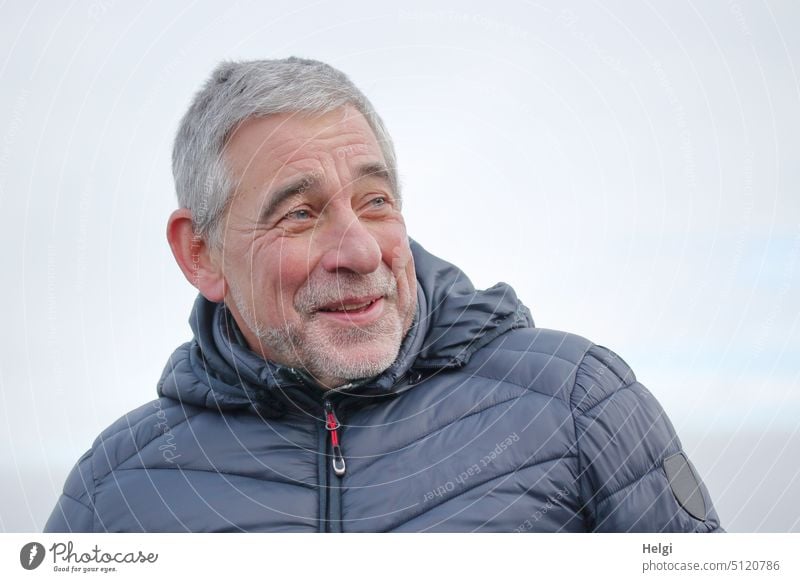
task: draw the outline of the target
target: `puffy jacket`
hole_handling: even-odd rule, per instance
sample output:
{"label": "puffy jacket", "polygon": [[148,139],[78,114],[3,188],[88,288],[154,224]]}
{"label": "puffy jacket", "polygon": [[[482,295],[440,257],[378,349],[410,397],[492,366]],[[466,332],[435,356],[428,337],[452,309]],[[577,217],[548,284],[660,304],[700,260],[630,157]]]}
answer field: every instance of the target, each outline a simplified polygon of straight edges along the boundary
{"label": "puffy jacket", "polygon": [[661,407],[617,355],[578,336],[534,327],[529,312],[506,283],[478,292],[461,271],[411,243],[417,269],[419,309],[394,365],[375,378],[326,392],[310,384],[302,372],[266,362],[247,348],[226,307],[198,298],[190,318],[195,338],[174,351],[158,385],[159,398],[129,413],[104,430],[71,473],[44,531],[372,531],[697,531],[719,531],[719,522],[708,494],[685,455],[672,426]]}

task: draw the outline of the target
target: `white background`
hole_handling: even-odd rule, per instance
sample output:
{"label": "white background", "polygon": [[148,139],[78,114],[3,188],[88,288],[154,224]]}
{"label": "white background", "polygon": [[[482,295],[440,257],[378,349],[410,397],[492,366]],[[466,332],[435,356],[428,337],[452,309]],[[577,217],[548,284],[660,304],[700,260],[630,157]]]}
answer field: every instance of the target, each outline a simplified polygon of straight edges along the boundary
{"label": "white background", "polygon": [[[609,580],[620,582],[655,579],[659,582],[738,579],[756,582],[796,582],[800,570],[796,553],[796,536],[789,534],[741,534],[718,536],[691,536],[676,534],[583,535],[579,534],[539,535],[533,545],[529,536],[482,534],[436,534],[434,544],[425,533],[394,535],[388,545],[385,535],[356,533],[345,536],[322,536],[314,534],[252,534],[245,536],[222,534],[114,534],[0,534],[0,574],[10,579],[44,580],[49,579],[134,581],[188,579],[250,579],[256,571],[268,570],[270,579],[319,580],[323,570],[345,574],[348,582],[374,581],[378,571],[383,582],[406,582],[424,573],[426,580],[514,580],[535,565],[536,574],[546,579],[563,578]],[[159,554],[155,562],[114,564],[76,563],[76,557],[67,561],[67,543],[72,542],[75,555],[108,553]],[[21,547],[34,540],[45,547],[44,559],[37,569],[27,574],[20,566]],[[82,567],[105,567],[115,567],[114,573],[82,572]],[[657,552],[644,552],[644,546],[670,547],[667,557]],[[76,571],[54,571],[54,567]]]}
{"label": "white background", "polygon": [[0,424],[0,531],[41,531],[70,468],[104,426],[155,396],[155,382],[174,347],[190,338],[187,320],[195,292],[183,279],[165,243],[165,220],[176,204],[170,169],[171,138],[192,96],[219,60],[300,56],[324,60],[346,72],[373,101],[397,143],[409,234],[434,253],[464,268],[478,288],[506,280],[532,310],[537,325],[576,332],[618,352],[664,405],[730,531],[800,531],[800,264],[800,36],[800,6],[790,0],[767,2],[514,2],[496,6],[481,2],[306,2],[31,2],[20,0],[0,4],[0,194],[3,331],[0,347]]}

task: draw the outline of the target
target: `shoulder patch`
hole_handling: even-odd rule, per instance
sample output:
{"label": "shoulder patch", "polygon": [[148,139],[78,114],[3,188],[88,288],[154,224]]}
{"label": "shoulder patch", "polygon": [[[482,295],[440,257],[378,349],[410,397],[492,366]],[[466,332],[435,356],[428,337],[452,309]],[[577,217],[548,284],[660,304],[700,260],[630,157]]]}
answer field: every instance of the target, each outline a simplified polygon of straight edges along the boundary
{"label": "shoulder patch", "polygon": [[682,451],[666,458],[663,463],[664,469],[673,494],[680,506],[696,519],[706,521],[706,508],[699,481],[688,460]]}

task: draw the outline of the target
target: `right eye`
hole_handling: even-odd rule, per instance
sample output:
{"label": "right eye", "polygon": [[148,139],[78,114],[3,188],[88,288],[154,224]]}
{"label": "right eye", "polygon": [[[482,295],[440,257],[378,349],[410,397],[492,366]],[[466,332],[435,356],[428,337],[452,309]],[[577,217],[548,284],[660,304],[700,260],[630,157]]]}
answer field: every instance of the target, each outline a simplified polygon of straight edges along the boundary
{"label": "right eye", "polygon": [[298,209],[288,212],[284,217],[291,220],[303,221],[311,218],[311,214],[309,210],[305,209]]}

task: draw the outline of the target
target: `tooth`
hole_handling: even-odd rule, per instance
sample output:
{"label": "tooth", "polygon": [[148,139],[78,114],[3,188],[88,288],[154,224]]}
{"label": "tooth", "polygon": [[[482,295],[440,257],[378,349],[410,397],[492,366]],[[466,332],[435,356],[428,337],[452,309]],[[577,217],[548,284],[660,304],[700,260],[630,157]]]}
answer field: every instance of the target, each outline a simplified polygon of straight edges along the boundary
{"label": "tooth", "polygon": [[335,311],[339,311],[339,312],[355,310],[361,309],[371,304],[372,302],[373,301],[369,301],[362,304],[356,305],[352,305],[344,307],[339,307],[334,309]]}

